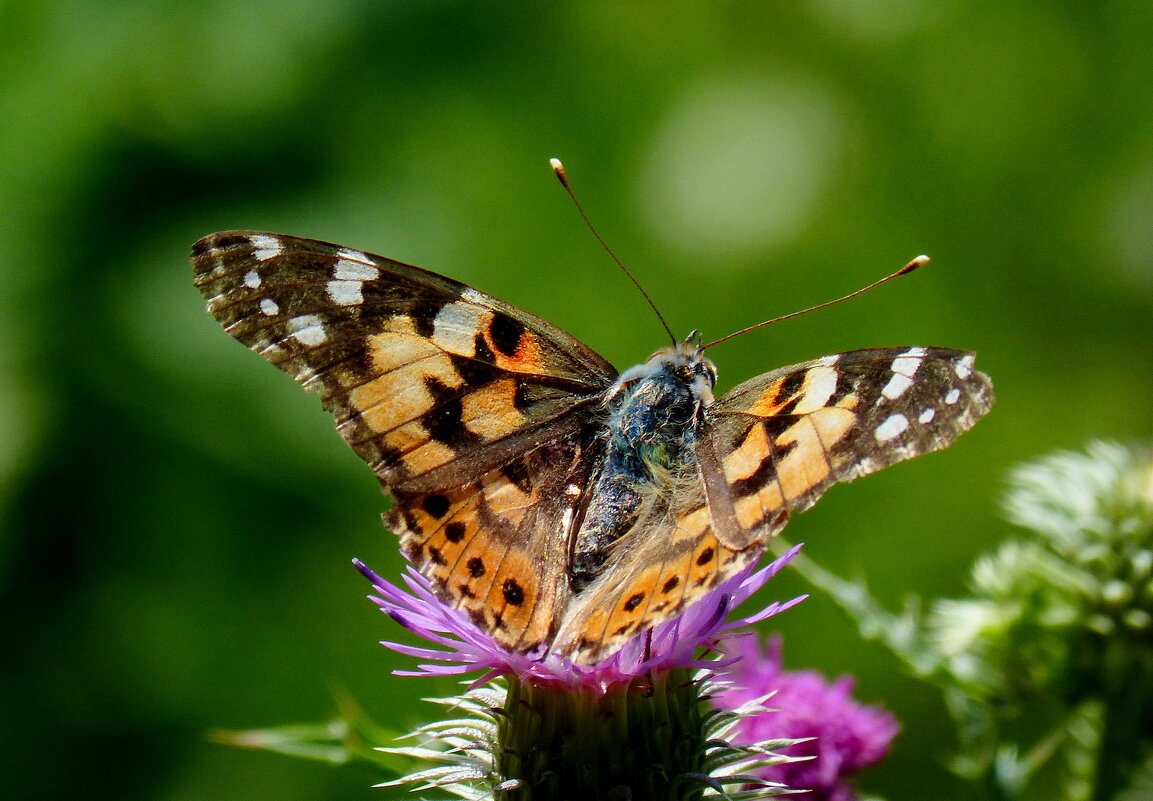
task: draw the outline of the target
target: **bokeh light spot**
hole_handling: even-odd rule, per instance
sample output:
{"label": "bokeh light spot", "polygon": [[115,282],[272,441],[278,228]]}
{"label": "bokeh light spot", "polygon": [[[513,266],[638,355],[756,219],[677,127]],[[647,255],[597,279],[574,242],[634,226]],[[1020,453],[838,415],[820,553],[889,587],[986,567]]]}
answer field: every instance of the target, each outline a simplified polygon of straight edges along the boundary
{"label": "bokeh light spot", "polygon": [[839,166],[844,124],[830,90],[808,78],[731,75],[708,78],[686,89],[672,107],[662,127],[657,132],[642,182],[640,203],[659,242],[685,256],[704,259],[709,265],[755,251],[759,256],[784,246],[800,233]]}

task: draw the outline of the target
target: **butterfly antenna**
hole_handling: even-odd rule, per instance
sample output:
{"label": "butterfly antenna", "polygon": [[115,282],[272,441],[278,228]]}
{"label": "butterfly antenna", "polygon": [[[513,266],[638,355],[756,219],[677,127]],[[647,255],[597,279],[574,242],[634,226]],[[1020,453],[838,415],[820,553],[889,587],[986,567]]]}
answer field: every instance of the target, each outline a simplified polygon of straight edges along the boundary
{"label": "butterfly antenna", "polygon": [[644,297],[675,346],[678,342],[657,306],[643,287],[601,236],[587,215],[570,184],[564,166],[558,158],[552,158],[549,163],[561,184],[573,202],[586,225],[599,243]]}
{"label": "butterfly antenna", "polygon": [[922,255],[917,257],[895,272],[887,276],[842,297],[778,317],[747,327],[706,344],[700,350],[705,350],[728,340],[766,326],[775,323],[834,305],[850,299],[875,288],[893,279],[911,272],[927,264],[930,260],[928,256]]}

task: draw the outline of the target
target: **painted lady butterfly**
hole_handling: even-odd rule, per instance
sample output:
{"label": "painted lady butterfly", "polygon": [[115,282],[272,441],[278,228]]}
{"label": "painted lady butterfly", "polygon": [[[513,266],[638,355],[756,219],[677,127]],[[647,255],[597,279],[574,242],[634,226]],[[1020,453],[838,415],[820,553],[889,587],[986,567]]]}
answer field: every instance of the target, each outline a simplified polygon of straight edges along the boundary
{"label": "painted lady butterfly", "polygon": [[400,536],[402,549],[441,594],[510,651],[560,654],[587,665],[612,655],[628,639],[669,618],[760,557],[767,541],[784,527],[790,514],[809,507],[833,482],[851,480],[913,456],[946,447],[991,407],[991,380],[973,368],[973,353],[926,347],[867,349],[833,355],[764,373],[713,399],[715,369],[692,336],[619,374],[603,357],[554,325],[451,279],[385,258],[323,242],[268,233],[226,232],[204,237],[192,249],[196,283],[227,332],[320,396],[346,442],[371,466],[394,503],[385,524]]}

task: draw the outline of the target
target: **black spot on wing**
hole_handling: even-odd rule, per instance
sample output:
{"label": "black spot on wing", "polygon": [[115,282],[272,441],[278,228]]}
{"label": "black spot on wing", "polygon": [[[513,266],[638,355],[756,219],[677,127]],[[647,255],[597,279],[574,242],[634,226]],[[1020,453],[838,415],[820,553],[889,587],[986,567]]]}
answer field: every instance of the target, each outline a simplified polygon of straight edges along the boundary
{"label": "black spot on wing", "polygon": [[450,503],[447,497],[440,494],[435,493],[427,496],[423,499],[422,508],[430,515],[435,518],[441,518],[447,513]]}
{"label": "black spot on wing", "polygon": [[489,334],[494,347],[502,354],[507,357],[512,357],[517,351],[525,332],[525,327],[521,322],[512,317],[498,313],[493,318],[489,328]]}
{"label": "black spot on wing", "polygon": [[796,399],[803,385],[807,372],[804,370],[797,370],[787,375],[782,382],[775,401],[779,402],[785,399]]}
{"label": "black spot on wing", "polygon": [[501,372],[496,366],[496,359],[484,338],[479,332],[474,338],[474,352],[473,357],[451,356],[454,369],[458,372],[468,385],[477,386],[489,383],[499,377]]}
{"label": "black spot on wing", "polygon": [[505,580],[502,586],[502,592],[507,603],[512,606],[520,606],[524,601],[524,590],[516,580],[511,578]]}
{"label": "black spot on wing", "polygon": [[505,465],[500,468],[502,475],[514,484],[522,493],[529,494],[533,486],[531,477],[525,464],[522,460],[516,460]]}
{"label": "black spot on wing", "polygon": [[415,540],[407,542],[403,547],[403,552],[410,562],[418,565],[423,563],[424,559],[424,548],[422,544]]}
{"label": "black spot on wing", "polygon": [[241,246],[253,247],[252,238],[246,235],[227,235],[225,236],[209,237],[195,244],[200,245],[204,245],[206,250],[224,250]]}
{"label": "black spot on wing", "polygon": [[433,409],[421,418],[421,425],[431,438],[456,450],[473,447],[480,443],[481,439],[463,423],[463,404],[458,391],[444,384],[433,376],[425,377],[424,383],[434,402]]}
{"label": "black spot on wing", "polygon": [[443,307],[443,304],[429,302],[421,304],[410,311],[409,315],[415,330],[418,335],[425,338],[432,338],[435,331],[435,321],[438,314]]}
{"label": "black spot on wing", "polygon": [[735,497],[744,497],[755,494],[776,478],[776,467],[773,459],[767,454],[765,456],[756,470],[750,475],[735,482],[731,485],[731,491]]}
{"label": "black spot on wing", "polygon": [[515,408],[520,411],[527,409],[532,404],[532,389],[531,385],[523,381],[518,382],[514,393],[513,402]]}

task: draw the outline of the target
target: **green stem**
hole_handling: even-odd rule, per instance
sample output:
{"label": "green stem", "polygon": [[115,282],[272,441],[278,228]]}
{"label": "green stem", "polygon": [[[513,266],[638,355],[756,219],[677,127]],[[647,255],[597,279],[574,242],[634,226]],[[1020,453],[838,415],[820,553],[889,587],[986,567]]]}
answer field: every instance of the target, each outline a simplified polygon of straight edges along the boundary
{"label": "green stem", "polygon": [[1130,643],[1117,642],[1112,654],[1117,661],[1107,668],[1106,685],[1103,689],[1105,705],[1097,764],[1094,779],[1092,801],[1111,801],[1128,786],[1141,763],[1144,750],[1148,745],[1150,721],[1153,717],[1153,660],[1147,648],[1136,648]]}
{"label": "green stem", "polygon": [[517,788],[498,791],[495,797],[501,801],[550,801],[568,799],[616,801],[627,798],[681,801],[700,798],[704,789],[696,782],[678,781],[678,777],[703,772],[706,747],[699,688],[685,668],[642,678],[623,688],[615,688],[603,695],[572,688],[561,689],[512,681],[499,728],[500,753],[496,754],[498,775],[521,781]]}

